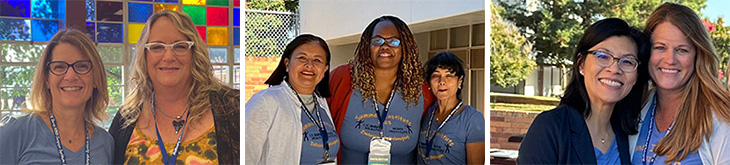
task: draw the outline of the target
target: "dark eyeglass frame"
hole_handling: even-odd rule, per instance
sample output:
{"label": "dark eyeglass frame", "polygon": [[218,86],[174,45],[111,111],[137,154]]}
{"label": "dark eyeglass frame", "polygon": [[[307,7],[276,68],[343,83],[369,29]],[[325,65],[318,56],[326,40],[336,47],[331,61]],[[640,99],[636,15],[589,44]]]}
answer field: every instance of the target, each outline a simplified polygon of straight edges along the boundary
{"label": "dark eyeglass frame", "polygon": [[[71,64],[68,63],[63,61],[53,61],[46,63],[46,65],[49,71],[50,72],[55,75],[59,75],[58,76],[66,74],[68,72],[69,68],[73,68],[74,72],[80,75],[84,75],[90,73],[93,68],[93,62],[92,64],[91,60],[79,60],[81,61],[77,61]],[[54,72],[52,67],[50,66],[55,63],[66,64],[66,68],[62,73],[58,73]],[[78,63],[79,65],[81,62],[85,62],[88,63],[89,68],[88,71],[84,72],[79,72],[76,67]]]}
{"label": "dark eyeglass frame", "polygon": [[[160,55],[164,54],[167,50],[168,48],[172,47],[173,54],[178,56],[182,56],[183,55],[187,52],[194,46],[194,42],[192,41],[179,41],[171,44],[157,43],[159,42],[152,43],[148,43],[144,45],[145,49],[150,53],[152,53],[152,55]],[[182,43],[188,44],[187,49],[184,51],[179,52],[175,50],[174,46]],[[155,45],[159,45],[164,46],[164,49],[160,52],[156,52],[151,50],[151,47]]]}
{"label": "dark eyeglass frame", "polygon": [[371,40],[371,45],[374,46],[381,46],[385,44],[386,44],[390,47],[399,47],[401,42],[401,40],[397,38],[387,38],[377,37],[373,37]]}
{"label": "dark eyeglass frame", "polygon": [[[634,57],[630,56],[626,56],[619,58],[613,56],[613,54],[604,51],[596,50],[589,50],[583,52],[584,55],[591,54],[596,58],[596,62],[599,66],[604,67],[608,67],[612,65],[615,61],[619,61],[619,63],[617,63],[619,69],[620,69],[625,72],[632,72],[636,71],[638,67],[641,63],[639,60]],[[620,62],[622,60],[626,60],[634,62],[637,64],[632,67],[634,68],[625,68],[621,67]],[[596,57],[596,56],[600,54],[603,54],[610,58],[610,62],[604,66],[604,64],[601,64],[606,62],[598,62],[601,60]]]}

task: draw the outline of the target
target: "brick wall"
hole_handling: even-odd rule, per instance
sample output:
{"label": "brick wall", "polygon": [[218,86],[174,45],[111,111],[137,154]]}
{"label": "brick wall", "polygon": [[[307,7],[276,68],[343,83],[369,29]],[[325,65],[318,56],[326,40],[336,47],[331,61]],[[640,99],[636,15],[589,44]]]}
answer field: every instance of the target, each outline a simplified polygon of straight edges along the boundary
{"label": "brick wall", "polygon": [[244,90],[245,94],[245,103],[257,92],[264,89],[268,88],[268,85],[264,84],[264,83],[273,72],[276,68],[279,62],[280,57],[245,57],[245,81],[244,79],[245,86]]}
{"label": "brick wall", "polygon": [[539,112],[525,112],[519,111],[497,110],[491,110],[490,113],[490,148],[495,148],[515,150],[519,149],[519,143],[515,142],[508,142],[508,138],[512,136],[526,133],[530,125]]}

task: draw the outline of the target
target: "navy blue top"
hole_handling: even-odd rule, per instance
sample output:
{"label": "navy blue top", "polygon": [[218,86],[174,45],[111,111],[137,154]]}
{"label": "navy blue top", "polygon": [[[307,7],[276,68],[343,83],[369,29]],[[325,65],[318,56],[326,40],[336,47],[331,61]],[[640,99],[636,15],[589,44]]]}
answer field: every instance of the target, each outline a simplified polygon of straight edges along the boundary
{"label": "navy blue top", "polygon": [[[575,109],[566,105],[561,105],[552,110],[541,113],[534,120],[520,146],[517,164],[596,164],[597,161],[589,131],[585,122],[584,116]],[[617,125],[613,124],[613,128],[621,162],[621,164],[629,164],[630,160],[628,146],[628,138],[626,134],[619,129]]]}

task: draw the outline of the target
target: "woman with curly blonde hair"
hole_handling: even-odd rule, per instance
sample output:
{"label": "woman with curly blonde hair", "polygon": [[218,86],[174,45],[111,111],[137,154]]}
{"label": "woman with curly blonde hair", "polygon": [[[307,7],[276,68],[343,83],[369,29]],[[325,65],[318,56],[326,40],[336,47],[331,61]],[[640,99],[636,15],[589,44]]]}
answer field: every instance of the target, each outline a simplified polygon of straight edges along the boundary
{"label": "woman with curly blonde hair", "polygon": [[632,164],[655,163],[676,164],[730,164],[730,113],[730,93],[716,76],[718,71],[719,59],[708,33],[697,14],[688,7],[673,3],[663,3],[649,16],[643,33],[651,34],[651,54],[648,69],[651,80],[655,85],[641,111],[641,123],[639,134],[630,136],[630,148],[632,155]]}
{"label": "woman with curly blonde hair", "polygon": [[[341,141],[341,148],[338,159],[343,164],[361,164],[369,162],[368,156],[383,157],[390,155],[390,160],[384,160],[396,164],[415,164],[417,141],[423,110],[431,104],[433,96],[426,88],[422,75],[422,68],[419,59],[418,49],[412,34],[406,23],[394,16],[381,16],[370,23],[363,32],[354,56],[347,64],[339,66],[332,71],[332,77],[330,81],[330,90],[334,94],[328,101]],[[382,147],[376,151],[369,151],[373,146]]]}
{"label": "woman with curly blonde hair", "polygon": [[[207,46],[197,32],[190,17],[183,13],[167,10],[152,15],[148,20],[136,48],[136,55],[133,65],[129,94],[118,114],[116,115],[110,128],[110,132],[115,139],[114,164],[164,163],[168,164],[185,163],[239,164],[239,92],[223,84],[213,77],[211,64],[208,58]],[[192,151],[189,147],[200,148]]]}

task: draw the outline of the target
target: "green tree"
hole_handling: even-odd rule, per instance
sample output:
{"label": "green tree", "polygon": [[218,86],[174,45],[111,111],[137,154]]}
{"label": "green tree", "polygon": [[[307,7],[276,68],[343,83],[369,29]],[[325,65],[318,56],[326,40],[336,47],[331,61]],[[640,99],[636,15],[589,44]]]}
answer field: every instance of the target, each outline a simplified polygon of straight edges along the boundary
{"label": "green tree", "polygon": [[490,76],[490,81],[493,83],[503,87],[514,86],[525,80],[535,67],[535,61],[528,56],[532,53],[532,46],[522,34],[514,27],[502,19],[499,13],[504,11],[501,7],[491,4],[491,35]]}
{"label": "green tree", "polygon": [[711,24],[712,28],[710,31],[710,35],[713,40],[717,55],[720,57],[720,68],[723,73],[723,81],[727,83],[730,82],[730,75],[728,75],[729,70],[728,68],[730,52],[730,26],[724,26],[723,17],[718,17],[716,22],[707,21]]}

